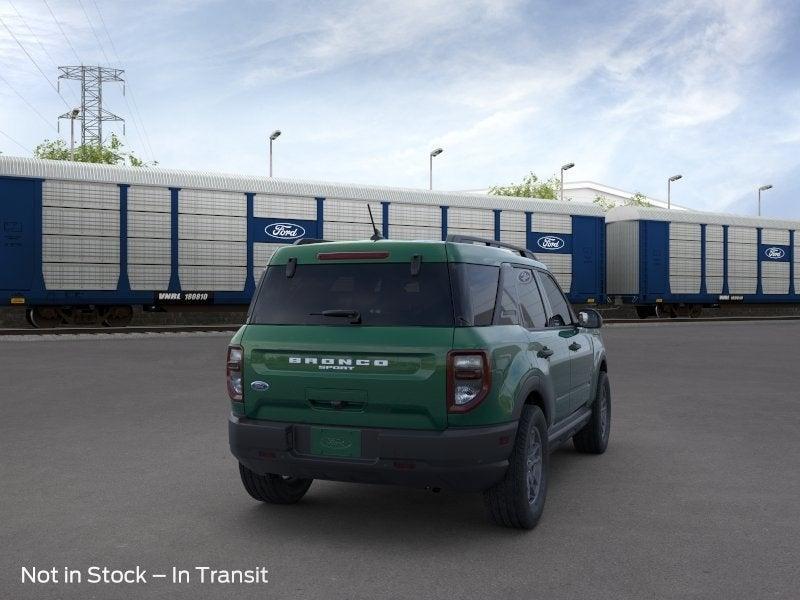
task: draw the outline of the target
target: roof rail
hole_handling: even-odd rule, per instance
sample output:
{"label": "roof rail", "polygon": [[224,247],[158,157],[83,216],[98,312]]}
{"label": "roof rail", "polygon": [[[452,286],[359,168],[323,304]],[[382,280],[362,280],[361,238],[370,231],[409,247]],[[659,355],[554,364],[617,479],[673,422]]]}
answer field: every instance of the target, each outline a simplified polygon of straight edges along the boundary
{"label": "roof rail", "polygon": [[538,260],[533,252],[525,248],[504,242],[466,235],[458,234],[448,234],[445,241],[459,243],[482,244],[488,246],[500,248],[512,251],[519,254],[523,257]]}
{"label": "roof rail", "polygon": [[312,238],[302,238],[294,241],[292,245],[304,245],[330,242],[331,240]]}

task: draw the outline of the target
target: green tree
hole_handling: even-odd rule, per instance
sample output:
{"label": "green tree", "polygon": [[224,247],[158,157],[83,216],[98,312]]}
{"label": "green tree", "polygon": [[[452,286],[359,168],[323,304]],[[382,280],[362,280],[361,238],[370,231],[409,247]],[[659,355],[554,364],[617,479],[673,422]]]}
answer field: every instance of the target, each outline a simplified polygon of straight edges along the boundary
{"label": "green tree", "polygon": [[[646,196],[640,192],[637,191],[628,199],[624,201],[623,206],[653,207],[652,203],[648,202]],[[605,196],[597,194],[592,202],[599,206],[602,210],[607,211],[617,206],[617,203],[613,200]]]}
{"label": "green tree", "polygon": [[524,197],[546,199],[558,199],[560,190],[560,180],[554,176],[545,181],[540,180],[537,175],[532,172],[524,178],[520,184],[512,183],[507,186],[494,186],[489,189],[490,194],[506,196]]}
{"label": "green tree", "polygon": [[[113,133],[108,142],[100,146],[90,145],[81,145],[76,147],[74,153],[74,160],[78,162],[85,162],[142,167],[158,165],[157,161],[148,163],[137,157],[131,152],[124,149],[124,143]],[[34,157],[42,159],[70,161],[70,150],[64,140],[58,139],[56,140],[46,140],[34,148]]]}

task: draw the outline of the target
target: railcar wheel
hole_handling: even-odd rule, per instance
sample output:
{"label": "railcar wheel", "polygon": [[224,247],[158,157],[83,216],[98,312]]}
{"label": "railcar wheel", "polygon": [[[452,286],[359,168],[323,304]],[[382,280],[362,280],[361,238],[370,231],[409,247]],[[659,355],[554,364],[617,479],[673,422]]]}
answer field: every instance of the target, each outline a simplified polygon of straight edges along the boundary
{"label": "railcar wheel", "polygon": [[656,312],[654,308],[650,306],[641,305],[637,305],[635,308],[637,316],[641,319],[645,319],[651,316],[656,316]]}
{"label": "railcar wheel", "polygon": [[111,327],[124,327],[130,324],[132,320],[133,312],[132,307],[128,305],[120,305],[118,306],[111,306],[107,308],[102,317],[102,322],[104,326]]}
{"label": "railcar wheel", "polygon": [[696,304],[691,306],[689,314],[690,318],[698,318],[702,316],[702,313],[703,309],[702,305]]}
{"label": "railcar wheel", "polygon": [[48,307],[34,307],[29,310],[27,316],[29,323],[35,328],[54,328],[62,323],[62,317],[57,307]]}

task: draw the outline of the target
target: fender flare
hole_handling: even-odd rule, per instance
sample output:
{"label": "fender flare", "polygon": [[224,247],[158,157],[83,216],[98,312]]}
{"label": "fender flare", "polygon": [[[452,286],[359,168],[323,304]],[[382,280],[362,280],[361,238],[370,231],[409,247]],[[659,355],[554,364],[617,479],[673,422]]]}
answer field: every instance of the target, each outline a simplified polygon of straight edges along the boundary
{"label": "fender flare", "polygon": [[552,425],[555,412],[555,401],[551,387],[544,384],[543,380],[540,374],[534,373],[529,373],[523,380],[519,386],[516,394],[514,406],[513,417],[516,420],[520,419],[522,411],[527,399],[531,393],[536,392],[540,395],[543,401],[543,411],[548,427]]}

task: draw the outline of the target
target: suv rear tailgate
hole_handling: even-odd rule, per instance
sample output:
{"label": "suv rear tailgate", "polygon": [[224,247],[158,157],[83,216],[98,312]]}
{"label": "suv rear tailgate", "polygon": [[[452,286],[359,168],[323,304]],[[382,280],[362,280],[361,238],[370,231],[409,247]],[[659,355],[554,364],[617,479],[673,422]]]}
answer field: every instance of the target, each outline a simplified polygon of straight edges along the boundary
{"label": "suv rear tailgate", "polygon": [[[446,399],[446,356],[453,342],[453,327],[371,327],[340,325],[295,326],[291,325],[248,325],[242,338],[244,353],[244,401],[246,415],[251,418],[286,422],[364,427],[380,427],[441,430],[447,426]],[[254,381],[265,382],[268,387],[259,384],[251,386]]]}

